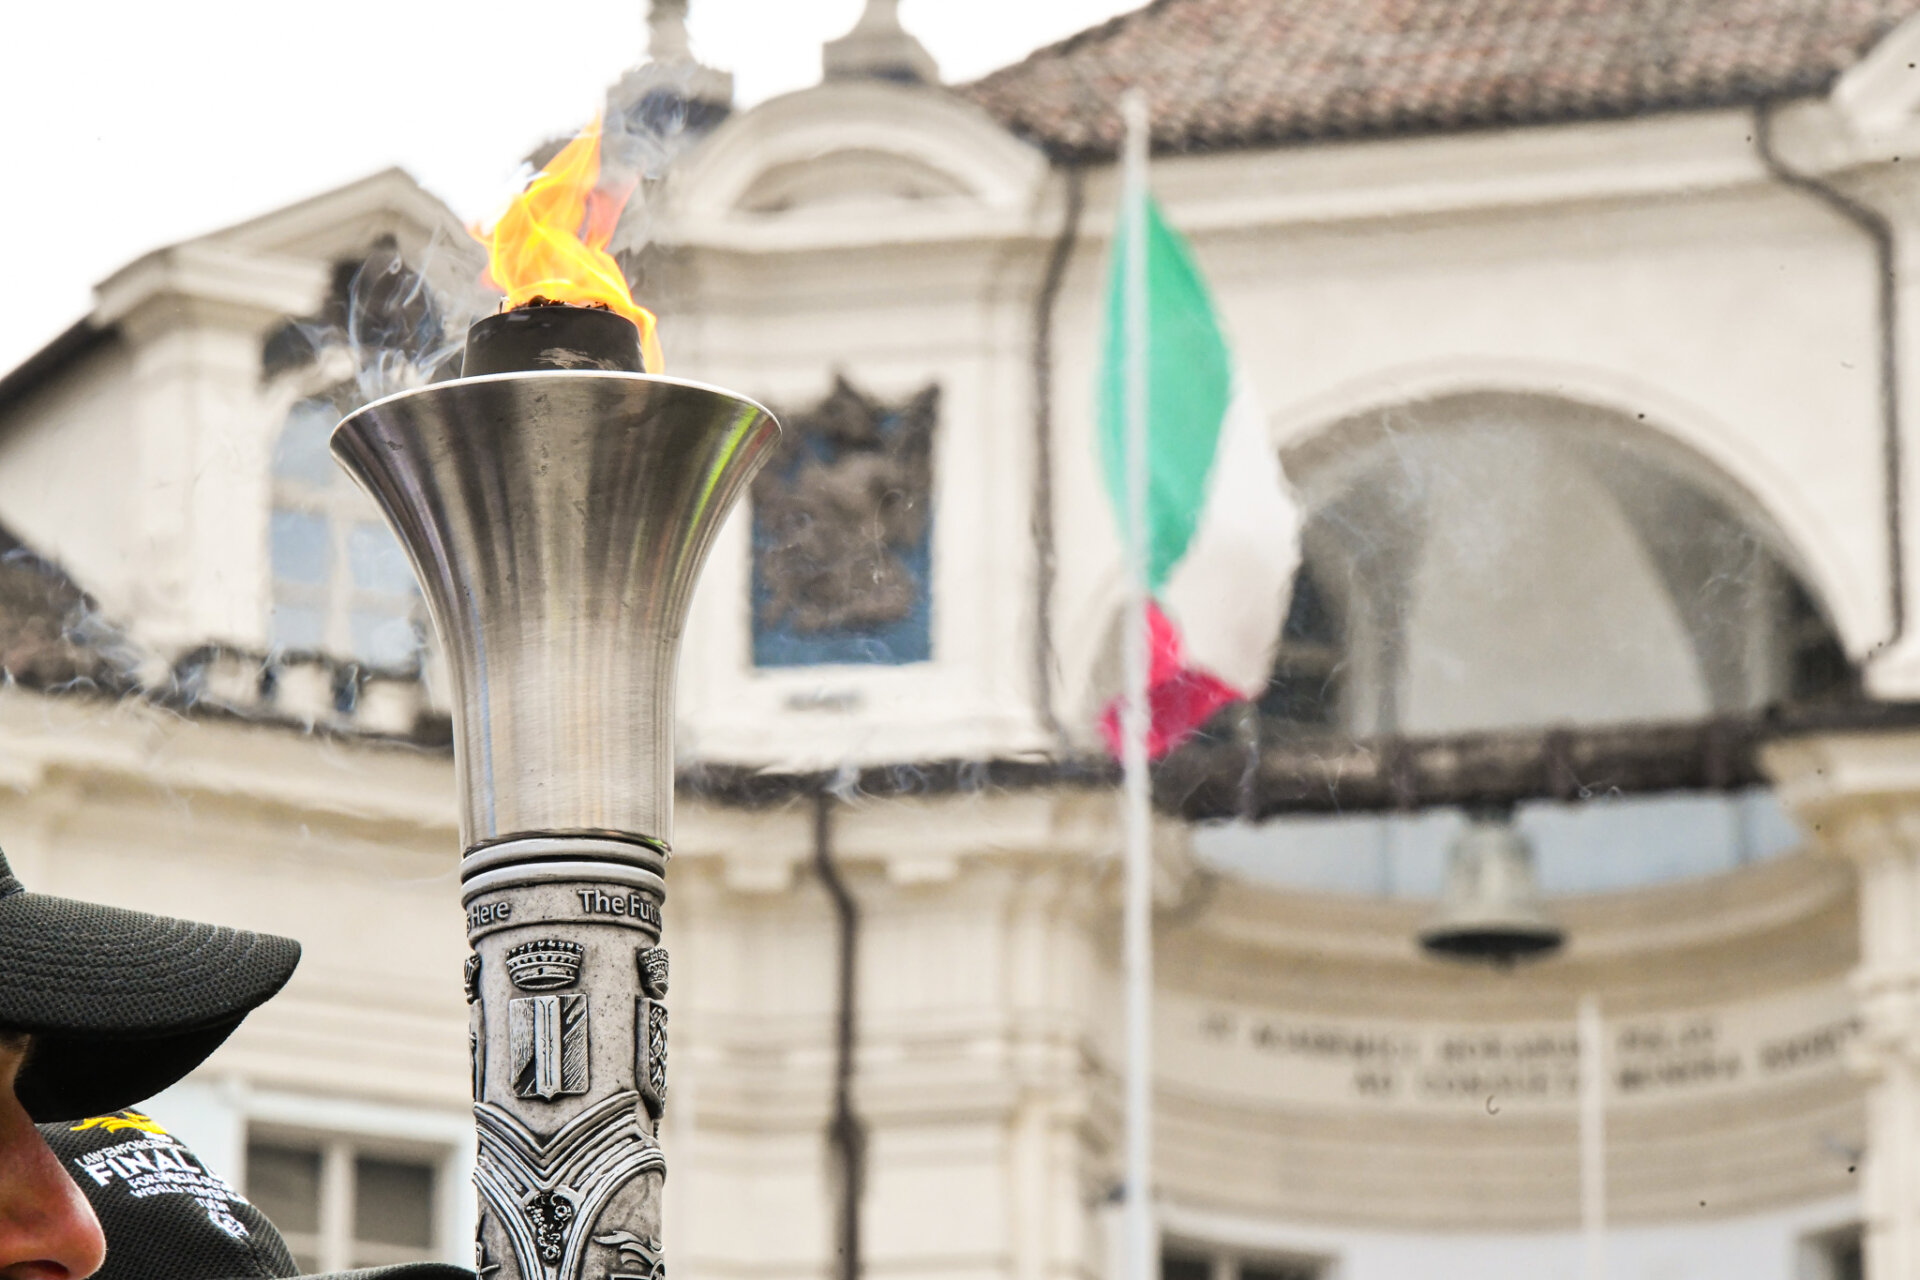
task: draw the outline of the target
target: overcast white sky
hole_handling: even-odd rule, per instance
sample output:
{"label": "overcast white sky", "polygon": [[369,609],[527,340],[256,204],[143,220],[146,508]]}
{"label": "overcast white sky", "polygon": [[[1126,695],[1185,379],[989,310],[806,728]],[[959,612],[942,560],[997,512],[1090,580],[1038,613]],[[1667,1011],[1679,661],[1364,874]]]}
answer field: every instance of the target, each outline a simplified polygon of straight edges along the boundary
{"label": "overcast white sky", "polygon": [[[397,163],[468,218],[489,214],[503,199],[518,159],[540,140],[584,122],[599,106],[606,85],[644,54],[646,0],[324,0],[96,0],[7,6],[0,36],[0,150],[9,176],[0,182],[0,240],[8,249],[8,306],[0,309],[0,371],[10,368],[88,309],[93,284],[142,252],[244,219]],[[820,44],[852,27],[864,0],[693,0],[690,26],[697,57],[735,73],[738,101],[750,103],[818,81]],[[954,81],[972,78],[1144,0],[902,0],[901,16]]]}

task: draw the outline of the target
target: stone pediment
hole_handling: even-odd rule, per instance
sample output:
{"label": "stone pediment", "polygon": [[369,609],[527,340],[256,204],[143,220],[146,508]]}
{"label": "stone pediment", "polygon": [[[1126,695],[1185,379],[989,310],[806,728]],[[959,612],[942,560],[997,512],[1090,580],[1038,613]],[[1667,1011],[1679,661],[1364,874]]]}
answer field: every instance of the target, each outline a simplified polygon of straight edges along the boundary
{"label": "stone pediment", "polygon": [[486,256],[450,209],[396,167],[235,225],[154,250],[123,267],[97,285],[95,305],[88,322],[97,326],[154,324],[163,330],[177,325],[181,306],[190,306],[203,316],[222,316],[223,322],[266,330],[285,317],[307,315],[324,300],[329,272],[364,259],[374,246],[384,246],[417,269],[439,295],[453,298],[474,295]]}
{"label": "stone pediment", "polygon": [[459,220],[445,204],[422,188],[409,174],[396,166],[201,237],[224,247],[318,256],[347,251],[367,232],[390,233],[402,228],[446,234],[466,234]]}
{"label": "stone pediment", "polygon": [[773,214],[824,205],[839,206],[937,200],[970,200],[974,193],[955,175],[917,157],[866,147],[849,147],[820,156],[773,165],[762,171],[740,195],[736,206],[741,212]]}
{"label": "stone pediment", "polygon": [[364,255],[371,244],[392,242],[409,263],[420,264],[428,279],[448,293],[469,291],[484,265],[484,253],[452,210],[400,168],[391,168],[200,238],[193,243],[240,255],[297,259],[330,263],[352,260]]}
{"label": "stone pediment", "polygon": [[1039,152],[1009,135],[978,109],[942,89],[877,82],[832,83],[776,99],[730,119],[692,152],[673,179],[671,204],[683,239],[700,240],[717,229],[882,218],[897,225],[916,216],[977,221],[1026,210],[1047,166]]}

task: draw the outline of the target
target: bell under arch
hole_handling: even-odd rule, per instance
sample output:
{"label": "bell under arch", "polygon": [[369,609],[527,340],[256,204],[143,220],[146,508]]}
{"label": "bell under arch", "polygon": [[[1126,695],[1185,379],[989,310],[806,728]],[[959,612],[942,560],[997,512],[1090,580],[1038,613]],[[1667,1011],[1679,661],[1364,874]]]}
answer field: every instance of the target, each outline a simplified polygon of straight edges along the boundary
{"label": "bell under arch", "polygon": [[[1805,844],[1768,787],[1631,794],[1582,783],[1569,794],[1526,798],[1498,817],[1472,804],[1287,812],[1195,823],[1186,831],[1200,889],[1155,940],[1162,1007],[1205,1010],[1204,1033],[1258,1061],[1229,1101],[1217,1087],[1225,1063],[1173,1038],[1165,1062],[1169,1202],[1259,1196],[1244,1212],[1286,1222],[1338,1207],[1373,1224],[1399,1224],[1410,1210],[1453,1228],[1535,1230],[1576,1221],[1567,1155],[1579,1099],[1574,1009],[1594,995],[1608,1018],[1693,1015],[1730,1028],[1748,1009],[1818,991],[1820,1021],[1847,1019],[1854,933],[1851,874],[1832,859],[1788,855]],[[1796,549],[1752,496],[1693,453],[1633,417],[1552,396],[1487,391],[1402,402],[1336,422],[1282,455],[1304,506],[1303,563],[1278,661],[1258,718],[1229,712],[1207,732],[1237,749],[1194,753],[1230,764],[1256,731],[1279,759],[1302,759],[1351,737],[1468,735],[1549,741],[1562,729],[1752,714],[1772,704],[1848,696],[1854,679]],[[1736,1089],[1696,1078],[1666,1094],[1617,1047],[1607,1125],[1610,1223],[1651,1223],[1693,1204],[1674,1192],[1718,1176],[1715,1210],[1817,1200],[1840,1180],[1806,1158],[1810,1134],[1844,1130],[1859,1087],[1836,1068],[1791,1083],[1743,1068]],[[1567,944],[1531,965],[1494,973],[1424,955],[1421,934],[1486,921],[1448,907],[1515,905],[1535,907],[1526,924]],[[1510,877],[1504,898],[1483,875],[1470,901],[1442,897],[1453,851],[1497,834],[1502,844],[1472,861]],[[1344,1034],[1356,1067],[1337,1092],[1310,1083],[1320,1064],[1311,1029]],[[1542,904],[1511,891],[1523,844],[1531,847]],[[1415,1181],[1458,1199],[1420,1201]],[[1475,1170],[1511,1179],[1494,1195]],[[1291,1181],[1271,1171],[1302,1167],[1315,1177]],[[1364,743],[1383,762],[1400,744]],[[1536,1090],[1523,1114],[1514,1083]]]}

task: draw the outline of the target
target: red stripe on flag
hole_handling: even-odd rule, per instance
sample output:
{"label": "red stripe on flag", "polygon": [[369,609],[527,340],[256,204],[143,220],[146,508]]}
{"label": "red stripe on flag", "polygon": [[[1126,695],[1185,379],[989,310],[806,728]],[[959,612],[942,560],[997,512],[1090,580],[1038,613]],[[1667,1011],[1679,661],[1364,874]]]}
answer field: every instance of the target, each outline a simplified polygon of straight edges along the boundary
{"label": "red stripe on flag", "polygon": [[[1155,602],[1148,605],[1150,652],[1147,700],[1151,715],[1147,736],[1148,758],[1158,760],[1188,738],[1221,708],[1243,697],[1237,690],[1205,670],[1186,666],[1179,632]],[[1112,699],[1103,712],[1098,726],[1108,749],[1116,759],[1123,755],[1122,712],[1125,696]]]}

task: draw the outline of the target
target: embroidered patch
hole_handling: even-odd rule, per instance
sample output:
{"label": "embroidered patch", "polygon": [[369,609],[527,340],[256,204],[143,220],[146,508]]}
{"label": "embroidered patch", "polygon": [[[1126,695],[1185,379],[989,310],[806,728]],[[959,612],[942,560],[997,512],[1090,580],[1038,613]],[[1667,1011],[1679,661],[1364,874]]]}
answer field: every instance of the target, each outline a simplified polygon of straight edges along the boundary
{"label": "embroidered patch", "polygon": [[167,1131],[151,1118],[129,1109],[107,1115],[88,1118],[73,1126],[71,1132],[80,1132],[97,1129],[110,1133],[133,1129],[157,1135],[166,1135]]}
{"label": "embroidered patch", "polygon": [[81,1153],[71,1159],[77,1170],[102,1188],[118,1184],[135,1200],[159,1195],[176,1194],[189,1198],[205,1212],[211,1224],[235,1240],[244,1240],[249,1234],[248,1228],[233,1213],[231,1208],[249,1203],[223,1180],[207,1170],[185,1146],[156,1127],[148,1135],[101,1149]]}

